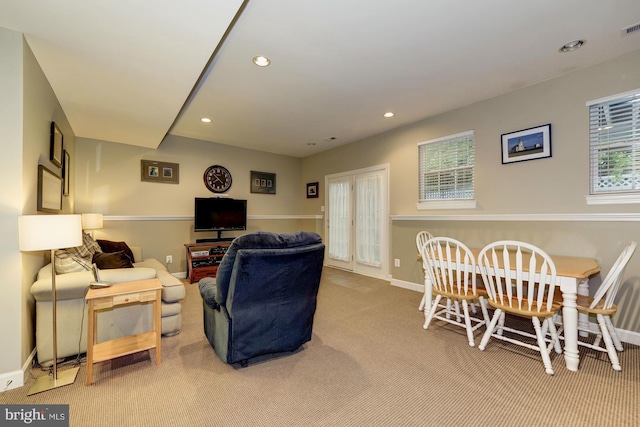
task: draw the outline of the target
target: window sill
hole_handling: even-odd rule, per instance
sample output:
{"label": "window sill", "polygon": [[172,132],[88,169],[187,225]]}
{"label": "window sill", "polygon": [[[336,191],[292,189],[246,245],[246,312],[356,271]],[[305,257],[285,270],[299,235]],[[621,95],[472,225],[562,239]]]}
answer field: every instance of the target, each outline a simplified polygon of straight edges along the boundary
{"label": "window sill", "polygon": [[416,206],[418,210],[426,210],[449,209],[474,209],[478,206],[476,200],[440,200],[436,201],[428,201],[418,202]]}
{"label": "window sill", "polygon": [[640,194],[604,194],[600,195],[585,195],[587,205],[605,205],[628,204],[636,204],[640,203]]}

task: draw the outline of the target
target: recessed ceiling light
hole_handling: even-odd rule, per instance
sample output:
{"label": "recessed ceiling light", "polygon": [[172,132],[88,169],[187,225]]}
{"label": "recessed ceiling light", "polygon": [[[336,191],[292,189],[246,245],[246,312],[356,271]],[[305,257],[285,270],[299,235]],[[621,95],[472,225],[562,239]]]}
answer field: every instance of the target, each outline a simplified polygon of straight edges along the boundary
{"label": "recessed ceiling light", "polygon": [[266,67],[270,65],[270,61],[269,58],[260,55],[253,58],[253,60],[252,60],[255,65],[262,67]]}
{"label": "recessed ceiling light", "polygon": [[213,121],[210,118],[204,117],[200,119],[202,122],[206,123],[210,123]]}
{"label": "recessed ceiling light", "polygon": [[382,115],[386,118],[390,118],[395,116],[395,113],[391,112],[387,112]]}
{"label": "recessed ceiling light", "polygon": [[578,49],[583,46],[586,42],[585,40],[575,40],[573,41],[565,44],[558,50],[561,52],[571,52]]}

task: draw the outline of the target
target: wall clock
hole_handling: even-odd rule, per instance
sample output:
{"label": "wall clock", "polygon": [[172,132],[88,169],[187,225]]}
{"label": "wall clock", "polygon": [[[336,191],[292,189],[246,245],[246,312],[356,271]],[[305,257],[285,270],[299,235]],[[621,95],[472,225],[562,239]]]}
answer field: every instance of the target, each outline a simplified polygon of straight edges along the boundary
{"label": "wall clock", "polygon": [[206,169],[203,177],[205,185],[209,190],[215,193],[223,193],[227,191],[231,187],[232,181],[232,177],[228,169],[223,166],[217,165],[212,165]]}

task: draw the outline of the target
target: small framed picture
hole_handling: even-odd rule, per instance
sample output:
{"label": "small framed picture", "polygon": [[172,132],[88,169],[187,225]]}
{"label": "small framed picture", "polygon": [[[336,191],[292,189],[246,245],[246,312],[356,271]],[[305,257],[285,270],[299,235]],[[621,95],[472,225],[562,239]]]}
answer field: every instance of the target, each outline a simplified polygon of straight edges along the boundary
{"label": "small framed picture", "polygon": [[38,165],[38,183],[37,206],[37,210],[43,212],[56,213],[62,210],[62,197],[63,185],[62,178],[57,175],[43,165]]}
{"label": "small framed picture", "polygon": [[250,179],[251,185],[250,193],[276,194],[276,174],[274,173],[263,172],[255,171],[251,171]]}
{"label": "small framed picture", "polygon": [[147,160],[141,160],[141,180],[150,182],[174,184],[179,184],[179,165],[180,164]]}
{"label": "small framed picture", "polygon": [[68,196],[70,192],[70,180],[71,160],[70,155],[68,151],[64,150],[64,158],[62,172],[64,184],[63,195]]}
{"label": "small framed picture", "polygon": [[307,183],[306,186],[306,197],[309,198],[318,198],[319,196],[318,191],[318,187],[319,183],[318,182],[314,182],[312,183]]}
{"label": "small framed picture", "polygon": [[50,159],[53,164],[61,168],[63,164],[63,135],[58,127],[55,122],[51,122],[50,147]]}
{"label": "small framed picture", "polygon": [[510,133],[502,134],[501,138],[502,160],[503,164],[551,157],[551,124],[539,126]]}

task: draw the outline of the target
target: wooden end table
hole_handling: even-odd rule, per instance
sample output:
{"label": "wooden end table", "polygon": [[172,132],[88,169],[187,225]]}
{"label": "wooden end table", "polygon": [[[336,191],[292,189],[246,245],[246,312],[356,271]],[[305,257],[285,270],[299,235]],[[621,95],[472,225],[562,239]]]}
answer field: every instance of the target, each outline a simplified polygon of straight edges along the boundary
{"label": "wooden end table", "polygon": [[[158,278],[117,283],[105,288],[89,289],[85,297],[88,304],[88,328],[87,351],[86,385],[91,385],[93,364],[137,352],[154,348],[156,349],[156,365],[161,364],[161,292],[162,286]],[[123,305],[153,302],[153,330],[139,334],[97,343],[97,314],[99,310],[111,308]]]}

